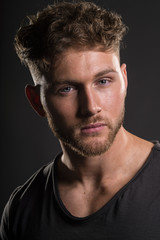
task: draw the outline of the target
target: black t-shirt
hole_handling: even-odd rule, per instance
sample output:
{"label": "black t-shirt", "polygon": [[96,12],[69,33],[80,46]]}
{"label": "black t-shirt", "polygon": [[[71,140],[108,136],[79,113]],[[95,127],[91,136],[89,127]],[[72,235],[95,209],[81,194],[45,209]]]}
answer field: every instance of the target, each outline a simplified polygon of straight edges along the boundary
{"label": "black t-shirt", "polygon": [[38,171],[22,186],[16,189],[11,196],[7,204],[3,214],[1,226],[1,239],[5,240],[7,239],[12,240],[16,239],[27,240],[122,240],[160,240],[160,146],[157,142],[153,148],[147,160],[142,168],[138,172],[135,177],[130,180],[123,188],[119,190],[109,202],[96,212],[88,217],[80,218],[72,216],[67,210],[63,204],[57,191],[56,174],[56,166],[57,158],[46,166],[43,167]]}

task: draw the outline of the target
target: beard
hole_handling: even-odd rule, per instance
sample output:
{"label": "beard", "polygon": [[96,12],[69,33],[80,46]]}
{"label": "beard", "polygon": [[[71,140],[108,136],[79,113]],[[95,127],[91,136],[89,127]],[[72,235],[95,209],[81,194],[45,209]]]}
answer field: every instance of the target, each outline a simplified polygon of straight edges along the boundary
{"label": "beard", "polygon": [[[118,132],[123,123],[124,119],[125,108],[124,106],[114,123],[113,123],[107,119],[105,119],[99,116],[97,117],[91,117],[82,121],[82,122],[66,129],[64,129],[64,126],[59,124],[60,121],[56,121],[58,120],[52,118],[49,113],[47,113],[47,117],[49,125],[51,129],[54,134],[60,141],[64,146],[65,147],[75,152],[79,155],[86,157],[91,157],[100,155],[106,152],[111,147]],[[91,123],[95,123],[97,122],[102,122],[106,126],[108,130],[105,136],[101,136],[99,133],[95,133],[88,136],[86,135],[80,134],[80,129],[86,125],[90,124]]]}

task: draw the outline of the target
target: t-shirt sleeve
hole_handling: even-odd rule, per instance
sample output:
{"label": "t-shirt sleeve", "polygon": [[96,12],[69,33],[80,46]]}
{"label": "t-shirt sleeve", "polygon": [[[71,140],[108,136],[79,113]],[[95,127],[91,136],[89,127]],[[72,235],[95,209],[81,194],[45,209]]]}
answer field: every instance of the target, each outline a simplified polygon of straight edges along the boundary
{"label": "t-shirt sleeve", "polygon": [[15,209],[16,197],[15,199],[16,194],[18,191],[20,187],[16,188],[14,192],[11,195],[4,209],[1,220],[0,229],[0,240],[14,240],[13,232],[12,229],[11,216]]}
{"label": "t-shirt sleeve", "polygon": [[5,207],[3,213],[1,221],[0,230],[0,238],[1,240],[5,240],[12,239],[8,236],[10,235],[9,232],[9,202],[8,202]]}

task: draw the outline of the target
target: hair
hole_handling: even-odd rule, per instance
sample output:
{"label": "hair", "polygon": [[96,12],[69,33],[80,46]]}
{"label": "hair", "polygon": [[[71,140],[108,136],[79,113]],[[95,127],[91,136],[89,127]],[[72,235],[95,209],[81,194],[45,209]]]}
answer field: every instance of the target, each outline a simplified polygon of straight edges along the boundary
{"label": "hair", "polygon": [[101,8],[93,3],[80,1],[81,2],[61,2],[50,5],[35,15],[29,16],[27,17],[28,21],[25,25],[20,27],[15,36],[15,47],[17,54],[22,62],[27,66],[28,66],[31,72],[35,76],[37,83],[39,78],[46,72],[48,72],[51,66],[55,65],[58,59],[64,51],[73,48],[81,50],[88,49],[98,48],[103,51],[108,50],[116,51],[119,55],[120,47],[124,35],[125,35],[127,28],[122,21],[121,16],[114,12]]}

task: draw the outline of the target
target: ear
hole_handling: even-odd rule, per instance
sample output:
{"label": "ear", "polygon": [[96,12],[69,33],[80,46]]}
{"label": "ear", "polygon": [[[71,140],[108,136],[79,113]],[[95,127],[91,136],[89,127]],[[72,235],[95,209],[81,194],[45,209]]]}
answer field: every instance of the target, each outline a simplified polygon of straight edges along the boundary
{"label": "ear", "polygon": [[122,74],[125,84],[125,88],[127,89],[128,83],[127,75],[126,64],[122,64],[121,66],[121,70]]}
{"label": "ear", "polygon": [[26,85],[25,90],[26,96],[28,100],[32,106],[35,111],[42,117],[46,117],[44,116],[46,115],[42,105],[41,103],[40,94],[40,85],[32,86],[34,85]]}

